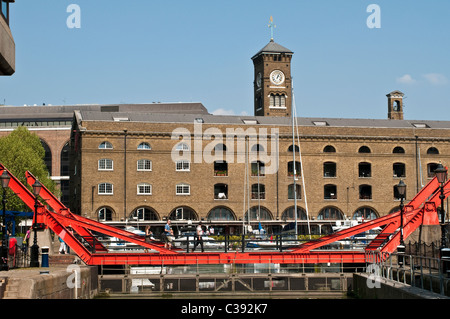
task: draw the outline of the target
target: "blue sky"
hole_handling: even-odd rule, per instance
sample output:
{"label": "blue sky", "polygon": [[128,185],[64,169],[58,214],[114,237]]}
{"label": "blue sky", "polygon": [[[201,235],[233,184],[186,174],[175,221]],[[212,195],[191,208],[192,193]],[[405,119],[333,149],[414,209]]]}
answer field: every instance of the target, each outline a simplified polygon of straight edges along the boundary
{"label": "blue sky", "polygon": [[[253,66],[251,57],[270,41],[269,18],[273,16],[276,27],[274,33],[275,41],[293,51],[292,71],[298,116],[306,117],[371,118],[387,118],[387,93],[398,89],[405,93],[405,119],[450,120],[450,0],[421,1],[405,0],[286,0],[280,1],[254,0],[228,1],[208,0],[138,0],[130,1],[108,0],[21,0],[11,5],[11,27],[16,43],[16,73],[11,77],[0,77],[0,102],[8,105],[140,103],[159,102],[202,102],[209,111],[219,114],[253,114]],[[81,8],[81,28],[68,29],[66,22],[69,15],[66,8],[73,3]],[[366,21],[373,12],[366,12],[369,4],[377,4],[381,10],[381,28],[368,28]]]}

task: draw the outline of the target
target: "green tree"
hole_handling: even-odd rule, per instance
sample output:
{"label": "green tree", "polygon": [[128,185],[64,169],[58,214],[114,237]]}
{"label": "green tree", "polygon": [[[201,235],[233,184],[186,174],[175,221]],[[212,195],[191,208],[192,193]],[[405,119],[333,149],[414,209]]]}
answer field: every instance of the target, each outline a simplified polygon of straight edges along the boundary
{"label": "green tree", "polygon": [[[57,196],[59,195],[55,182],[50,179],[48,171],[44,161],[45,151],[41,143],[39,138],[36,134],[32,133],[25,127],[19,127],[7,136],[0,138],[0,163],[24,185],[32,192],[32,188],[26,183],[25,171],[29,171],[38,178],[41,183]],[[33,211],[23,203],[21,199],[8,189],[6,196],[7,202],[5,209],[15,211]],[[0,197],[3,196],[3,192],[0,192]]]}

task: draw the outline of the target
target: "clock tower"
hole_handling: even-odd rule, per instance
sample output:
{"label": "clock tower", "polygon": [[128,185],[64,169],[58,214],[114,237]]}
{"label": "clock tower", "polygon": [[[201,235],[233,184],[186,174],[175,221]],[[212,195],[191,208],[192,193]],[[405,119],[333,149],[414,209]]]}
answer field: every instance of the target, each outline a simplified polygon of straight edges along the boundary
{"label": "clock tower", "polygon": [[291,88],[292,84],[291,73],[291,61],[293,52],[286,48],[276,43],[272,38],[268,44],[256,54],[252,58],[254,66],[254,116],[291,116],[292,96]]}

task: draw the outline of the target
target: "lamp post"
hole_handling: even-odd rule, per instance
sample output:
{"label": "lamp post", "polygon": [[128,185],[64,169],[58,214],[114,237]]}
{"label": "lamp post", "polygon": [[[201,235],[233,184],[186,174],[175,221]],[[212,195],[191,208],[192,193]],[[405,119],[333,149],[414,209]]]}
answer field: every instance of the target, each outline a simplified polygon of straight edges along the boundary
{"label": "lamp post", "polygon": [[402,181],[404,180],[400,180],[399,184],[396,186],[398,194],[400,197],[401,202],[400,203],[400,243],[398,247],[397,246],[397,251],[399,255],[398,258],[398,262],[401,267],[403,264],[405,249],[404,239],[403,234],[403,224],[404,206],[403,202],[405,197],[406,191],[406,184]]}
{"label": "lamp post", "polygon": [[441,247],[440,252],[442,264],[442,272],[444,275],[447,274],[447,277],[450,277],[450,249],[446,247],[446,239],[445,218],[444,201],[445,197],[444,192],[444,184],[447,179],[447,170],[440,162],[435,171],[436,177],[440,185],[440,195],[439,197],[441,201],[441,209],[440,207],[441,215]]}
{"label": "lamp post", "polygon": [[30,265],[30,267],[39,267],[39,262],[38,258],[39,254],[39,247],[37,243],[37,217],[38,201],[37,197],[39,194],[42,187],[41,183],[37,180],[36,180],[34,184],[32,185],[33,191],[34,196],[35,194],[35,208],[33,226],[34,233],[34,237],[33,244],[31,248]]}
{"label": "lamp post", "polygon": [[6,271],[9,269],[7,260],[8,258],[7,234],[6,219],[6,188],[8,187],[10,179],[10,176],[6,170],[4,169],[2,174],[0,177],[1,183],[3,190],[2,204],[3,212],[3,224],[2,235],[3,233],[2,239],[0,268],[1,271]]}

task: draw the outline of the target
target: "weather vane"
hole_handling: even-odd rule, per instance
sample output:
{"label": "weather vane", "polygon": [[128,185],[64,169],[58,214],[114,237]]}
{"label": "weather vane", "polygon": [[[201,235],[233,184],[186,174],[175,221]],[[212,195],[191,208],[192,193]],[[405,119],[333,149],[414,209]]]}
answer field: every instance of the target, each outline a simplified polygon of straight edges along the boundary
{"label": "weather vane", "polygon": [[271,32],[271,41],[273,41],[273,37],[274,29],[276,26],[275,26],[273,21],[273,17],[271,15],[270,20],[270,22],[268,26],[270,28]]}

